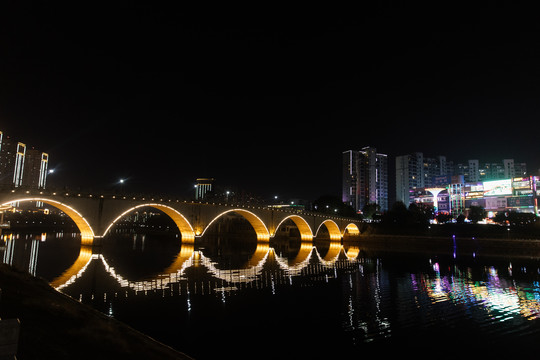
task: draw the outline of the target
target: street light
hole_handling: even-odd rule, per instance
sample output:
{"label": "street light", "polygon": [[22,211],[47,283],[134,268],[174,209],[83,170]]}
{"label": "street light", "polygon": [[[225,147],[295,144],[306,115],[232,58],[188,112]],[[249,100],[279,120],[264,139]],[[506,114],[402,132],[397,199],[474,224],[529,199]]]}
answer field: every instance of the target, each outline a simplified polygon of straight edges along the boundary
{"label": "street light", "polygon": [[121,178],[120,180],[119,178],[120,189],[120,193],[123,194],[123,186],[125,182],[125,179]]}

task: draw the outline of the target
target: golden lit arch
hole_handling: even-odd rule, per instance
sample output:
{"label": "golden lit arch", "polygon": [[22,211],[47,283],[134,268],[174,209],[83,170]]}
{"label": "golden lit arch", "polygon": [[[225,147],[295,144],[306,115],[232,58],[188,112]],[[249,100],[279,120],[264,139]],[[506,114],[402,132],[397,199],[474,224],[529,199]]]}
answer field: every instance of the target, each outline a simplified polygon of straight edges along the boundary
{"label": "golden lit arch", "polygon": [[338,225],[332,220],[328,219],[327,219],[320,224],[317,230],[316,237],[322,225],[325,225],[328,230],[330,237],[330,241],[337,241],[341,240],[341,232]]}
{"label": "golden lit arch", "polygon": [[307,260],[308,260],[312,252],[313,248],[313,243],[311,242],[301,242],[301,245],[298,253],[297,253],[295,258],[290,261],[289,262],[289,266],[292,267],[296,266],[303,263]]}
{"label": "golden lit arch", "polygon": [[85,218],[77,211],[73,208],[67,205],[57,201],[43,198],[24,198],[20,199],[12,200],[6,203],[2,204],[2,206],[17,202],[39,201],[55,207],[62,211],[72,219],[75,223],[79,230],[81,234],[81,245],[92,245],[93,241],[95,235],[93,230]]}
{"label": "golden lit arch", "polygon": [[328,262],[332,262],[332,263],[336,261],[343,247],[339,241],[331,241],[329,246],[329,250],[328,251],[324,257],[323,260]]}
{"label": "golden lit arch", "polygon": [[173,262],[168,268],[164,270],[163,274],[171,274],[181,272],[184,267],[186,263],[191,257],[194,252],[194,245],[192,241],[187,243],[183,243],[180,251]]}
{"label": "golden lit arch", "polygon": [[221,213],[214,218],[206,227],[199,236],[203,236],[207,229],[218,219],[222,216],[228,213],[233,212],[238,214],[244,217],[252,226],[256,233],[257,241],[269,241],[270,234],[266,226],[262,220],[258,216],[251,212],[247,210],[241,209],[231,209],[233,210],[228,210]]}
{"label": "golden lit arch", "polygon": [[258,242],[256,248],[254,252],[249,259],[248,263],[246,264],[245,268],[251,268],[259,265],[259,264],[266,256],[270,250],[269,242]]}
{"label": "golden lit arch", "polygon": [[298,229],[300,233],[301,239],[301,241],[312,241],[313,239],[313,233],[311,228],[305,219],[300,216],[296,215],[290,215],[282,220],[277,226],[274,232],[273,237],[283,222],[284,222],[289,219],[290,219],[294,222]]}
{"label": "golden lit arch", "polygon": [[177,226],[181,234],[181,240],[184,242],[190,242],[194,241],[195,233],[192,227],[188,221],[181,213],[174,209],[168,206],[162,204],[152,203],[138,205],[129,209],[125,211],[114,220],[106,229],[103,235],[104,237],[112,226],[120,219],[127,214],[139,208],[144,207],[151,207],[159,210],[163,212],[171,218]]}
{"label": "golden lit arch", "polygon": [[351,246],[346,249],[346,251],[344,247],[344,250],[346,255],[349,260],[353,260],[357,258],[360,252],[360,248],[357,246]]}
{"label": "golden lit arch", "polygon": [[71,284],[79,275],[83,273],[86,268],[88,264],[92,259],[92,246],[81,246],[80,251],[78,257],[72,265],[60,275],[51,281],[50,285],[57,290],[59,290]]}
{"label": "golden lit arch", "polygon": [[353,223],[349,223],[345,228],[343,234],[344,236],[345,232],[348,232],[349,235],[351,235],[355,236],[360,234],[360,231],[357,225]]}

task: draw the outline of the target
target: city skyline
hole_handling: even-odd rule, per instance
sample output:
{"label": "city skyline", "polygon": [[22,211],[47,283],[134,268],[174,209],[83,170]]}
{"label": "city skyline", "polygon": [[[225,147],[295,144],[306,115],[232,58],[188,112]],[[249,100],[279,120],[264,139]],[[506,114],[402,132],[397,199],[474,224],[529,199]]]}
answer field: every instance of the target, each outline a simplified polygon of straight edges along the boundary
{"label": "city skyline", "polygon": [[458,163],[474,157],[488,163],[508,157],[526,163],[531,174],[540,167],[535,145],[538,139],[534,129],[538,114],[538,21],[524,21],[525,12],[515,16],[508,12],[434,12],[428,17],[404,6],[365,9],[357,16],[346,16],[345,12],[312,18],[278,17],[270,20],[255,16],[238,19],[197,15],[184,9],[146,7],[73,9],[72,16],[63,16],[53,7],[43,5],[10,11],[10,17],[2,20],[2,47],[7,53],[1,58],[0,128],[25,143],[32,144],[53,156],[50,164],[58,171],[49,179],[59,186],[106,187],[126,178],[125,191],[161,191],[192,195],[195,178],[210,177],[260,194],[313,199],[325,194],[341,195],[341,152],[370,145],[388,156],[391,165],[395,156],[421,151],[428,155],[444,154]]}

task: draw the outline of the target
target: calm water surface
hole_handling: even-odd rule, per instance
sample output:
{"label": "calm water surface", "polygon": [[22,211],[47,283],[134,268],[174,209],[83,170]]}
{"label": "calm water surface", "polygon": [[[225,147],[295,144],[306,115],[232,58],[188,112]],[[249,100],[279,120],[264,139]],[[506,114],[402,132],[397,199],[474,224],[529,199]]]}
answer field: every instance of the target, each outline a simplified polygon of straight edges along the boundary
{"label": "calm water surface", "polygon": [[190,244],[182,243],[176,234],[161,235],[118,233],[105,238],[102,247],[91,249],[81,248],[77,234],[59,233],[37,234],[4,233],[0,257],[3,261],[23,268],[48,280],[61,291],[197,359],[230,358],[302,358],[382,356],[390,352],[422,358],[527,356],[537,353],[540,341],[540,259],[483,258],[480,254],[462,256],[449,248],[449,254],[423,255],[373,252],[363,247],[361,240],[342,243],[323,241],[304,243],[292,238],[261,243],[238,236],[204,238]]}

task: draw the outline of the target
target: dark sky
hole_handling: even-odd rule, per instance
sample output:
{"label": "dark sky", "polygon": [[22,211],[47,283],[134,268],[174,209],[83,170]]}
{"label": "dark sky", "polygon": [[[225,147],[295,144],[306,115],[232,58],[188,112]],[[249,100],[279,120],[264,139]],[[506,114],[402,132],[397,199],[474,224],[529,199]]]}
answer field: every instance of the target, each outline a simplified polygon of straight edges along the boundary
{"label": "dark sky", "polygon": [[52,185],[100,189],[113,186],[120,178],[128,178],[125,189],[190,195],[196,177],[214,177],[222,185],[233,186],[260,194],[314,199],[323,194],[341,194],[341,152],[373,145],[390,156],[389,167],[394,168],[394,156],[421,150],[426,156],[445,155],[456,162],[476,158],[483,162],[513,158],[527,163],[531,173],[540,168],[539,154],[540,76],[540,23],[528,9],[421,9],[375,5],[358,9],[293,13],[282,9],[253,9],[212,11],[172,7],[88,5],[75,7],[25,6],[3,6],[0,24],[0,130],[21,141],[50,153],[51,165],[58,171],[49,178]]}

